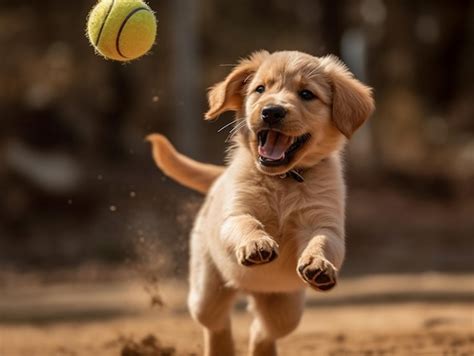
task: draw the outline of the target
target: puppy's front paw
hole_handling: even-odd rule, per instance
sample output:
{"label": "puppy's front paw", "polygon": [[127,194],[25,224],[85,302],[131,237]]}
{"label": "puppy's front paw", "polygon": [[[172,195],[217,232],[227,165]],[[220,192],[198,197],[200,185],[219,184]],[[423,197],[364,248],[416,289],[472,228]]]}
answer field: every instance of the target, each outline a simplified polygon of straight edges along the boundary
{"label": "puppy's front paw", "polygon": [[236,254],[237,259],[240,264],[246,266],[251,266],[264,264],[268,263],[272,261],[278,257],[278,245],[275,241],[268,237],[262,237],[257,239],[253,239],[245,243],[238,248]]}
{"label": "puppy's front paw", "polygon": [[298,263],[297,270],[300,277],[313,288],[319,291],[327,291],[333,288],[337,282],[337,270],[330,262],[322,257],[317,256],[317,257],[310,256],[308,257],[301,257]]}

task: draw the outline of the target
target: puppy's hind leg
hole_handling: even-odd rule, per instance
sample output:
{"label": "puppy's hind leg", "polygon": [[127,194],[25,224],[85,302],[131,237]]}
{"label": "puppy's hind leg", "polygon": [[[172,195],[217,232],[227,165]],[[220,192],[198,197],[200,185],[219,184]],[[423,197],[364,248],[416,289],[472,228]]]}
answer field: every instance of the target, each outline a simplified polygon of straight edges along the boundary
{"label": "puppy's hind leg", "polygon": [[290,293],[258,293],[252,294],[250,302],[250,308],[253,312],[255,316],[251,329],[249,352],[249,356],[273,356],[277,355],[276,340],[287,335],[297,327],[300,321],[304,307],[304,290]]}
{"label": "puppy's hind leg", "polygon": [[188,307],[192,316],[204,329],[204,356],[234,356],[234,348],[232,338],[230,318],[230,313],[236,294],[235,290],[225,286],[221,276],[220,275],[207,252],[201,245],[202,241],[195,241],[200,236],[193,236],[190,269],[190,289],[188,297]]}

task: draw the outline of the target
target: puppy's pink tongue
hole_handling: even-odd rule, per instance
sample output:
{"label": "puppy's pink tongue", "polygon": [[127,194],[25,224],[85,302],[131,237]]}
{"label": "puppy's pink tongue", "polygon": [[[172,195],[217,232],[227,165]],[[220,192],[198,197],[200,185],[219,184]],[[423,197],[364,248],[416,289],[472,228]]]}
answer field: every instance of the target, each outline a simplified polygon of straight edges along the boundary
{"label": "puppy's pink tongue", "polygon": [[263,146],[259,145],[258,149],[259,155],[267,159],[274,160],[279,160],[284,158],[286,151],[291,144],[291,137],[290,137],[278,132],[270,130],[267,135],[265,143]]}

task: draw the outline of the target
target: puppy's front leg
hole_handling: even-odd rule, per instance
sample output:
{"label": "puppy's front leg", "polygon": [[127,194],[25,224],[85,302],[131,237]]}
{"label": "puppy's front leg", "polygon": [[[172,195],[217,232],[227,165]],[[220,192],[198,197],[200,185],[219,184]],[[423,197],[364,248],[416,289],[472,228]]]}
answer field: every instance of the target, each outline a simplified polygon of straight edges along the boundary
{"label": "puppy's front leg", "polygon": [[300,257],[298,262],[297,271],[301,278],[314,289],[321,291],[326,291],[331,289],[337,284],[337,274],[343,262],[345,251],[345,247],[343,233],[342,229],[318,229],[313,235]]}
{"label": "puppy's front leg", "polygon": [[250,214],[242,214],[238,215],[232,215],[227,217],[224,222],[221,229],[221,235],[227,246],[235,253],[238,263],[245,266],[252,266],[259,265],[271,262],[278,257],[278,245],[264,230],[263,224]]}

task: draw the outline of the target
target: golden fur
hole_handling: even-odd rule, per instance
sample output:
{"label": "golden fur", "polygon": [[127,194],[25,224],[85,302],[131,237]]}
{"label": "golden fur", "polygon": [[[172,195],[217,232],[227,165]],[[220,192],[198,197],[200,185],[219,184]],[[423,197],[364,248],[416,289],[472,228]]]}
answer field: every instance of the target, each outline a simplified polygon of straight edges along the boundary
{"label": "golden fur", "polygon": [[[168,141],[160,135],[150,135],[156,162],[163,171],[184,185],[202,192],[209,191],[195,223],[191,240],[190,287],[188,303],[191,314],[205,329],[205,355],[234,355],[230,327],[230,312],[236,295],[240,290],[248,294],[255,318],[251,326],[250,355],[276,355],[275,340],[291,332],[298,325],[303,309],[305,285],[321,292],[333,288],[345,254],[344,235],[345,186],[343,180],[340,153],[347,139],[370,115],[374,108],[371,89],[359,82],[335,56],[319,58],[298,52],[274,52],[260,51],[241,61],[225,79],[211,88],[209,94],[209,111],[205,114],[206,119],[214,119],[224,111],[236,111],[237,124],[242,126],[235,139],[227,168],[198,163],[177,153]],[[287,163],[276,166],[265,166],[258,160],[258,132],[266,127],[262,119],[262,108],[270,104],[285,107],[287,114],[276,130],[293,138],[310,133],[310,138]],[[289,178],[278,177],[296,168],[304,176],[304,184]],[[302,100],[299,94],[304,88],[317,95],[314,100]],[[266,89],[262,93],[254,91],[260,84]]]}

